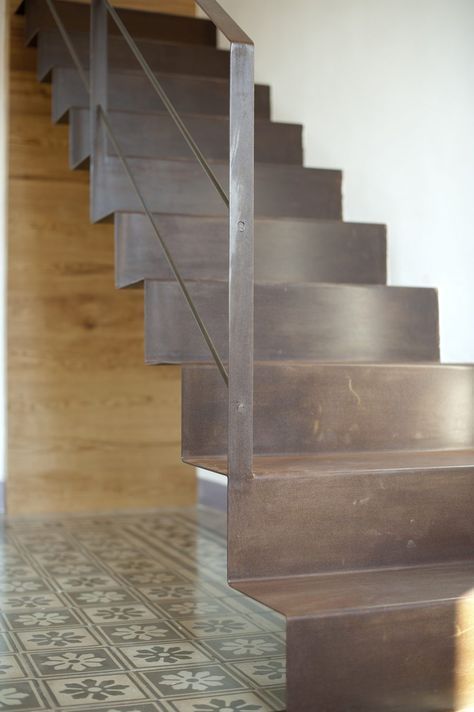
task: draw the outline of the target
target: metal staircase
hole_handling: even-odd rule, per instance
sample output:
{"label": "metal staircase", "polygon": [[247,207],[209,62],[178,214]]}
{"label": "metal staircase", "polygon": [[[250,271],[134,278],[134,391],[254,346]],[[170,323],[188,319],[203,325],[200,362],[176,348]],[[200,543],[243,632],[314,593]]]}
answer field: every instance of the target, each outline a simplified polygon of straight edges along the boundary
{"label": "metal staircase", "polygon": [[[183,459],[191,464],[228,475],[228,574],[231,585],[287,616],[288,712],[465,712],[474,708],[474,371],[471,365],[440,365],[437,291],[386,286],[386,232],[384,226],[342,222],[341,172],[302,167],[301,126],[271,122],[269,86],[253,85],[253,43],[214,0],[198,0],[210,21],[112,8],[106,0],[92,0],[92,7],[59,0],[25,0],[26,42],[38,44],[38,79],[53,82],[53,121],[70,121],[71,169],[91,168],[91,213],[93,221],[115,218],[116,286],[144,286],[146,362],[183,364]],[[229,38],[231,51],[216,49],[216,26]]]}

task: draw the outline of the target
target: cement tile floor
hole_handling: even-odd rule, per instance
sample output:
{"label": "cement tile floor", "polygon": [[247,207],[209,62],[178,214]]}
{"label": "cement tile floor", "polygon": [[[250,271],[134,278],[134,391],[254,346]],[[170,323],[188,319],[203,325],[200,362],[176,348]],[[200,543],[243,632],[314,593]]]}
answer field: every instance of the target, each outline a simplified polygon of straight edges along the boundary
{"label": "cement tile floor", "polygon": [[52,518],[3,519],[0,535],[0,710],[55,710],[121,712],[273,712],[284,710],[285,662],[284,620],[227,587],[225,576],[225,517],[211,510],[187,509],[125,515]]}

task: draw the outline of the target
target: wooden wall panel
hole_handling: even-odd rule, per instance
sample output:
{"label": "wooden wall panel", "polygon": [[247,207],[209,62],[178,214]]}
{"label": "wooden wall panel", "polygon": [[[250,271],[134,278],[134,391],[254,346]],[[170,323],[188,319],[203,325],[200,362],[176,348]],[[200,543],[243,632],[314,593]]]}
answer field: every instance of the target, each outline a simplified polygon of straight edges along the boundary
{"label": "wooden wall panel", "polygon": [[34,71],[35,50],[23,48],[23,18],[13,16],[11,29],[10,104],[8,344],[9,428],[8,441],[7,506],[10,513],[88,511],[192,504],[195,500],[195,471],[180,463],[180,373],[176,367],[151,368],[143,366],[143,295],[141,290],[116,291],[113,282],[113,226],[89,224],[88,173],[68,170],[68,127],[50,124],[50,86],[37,84]]}

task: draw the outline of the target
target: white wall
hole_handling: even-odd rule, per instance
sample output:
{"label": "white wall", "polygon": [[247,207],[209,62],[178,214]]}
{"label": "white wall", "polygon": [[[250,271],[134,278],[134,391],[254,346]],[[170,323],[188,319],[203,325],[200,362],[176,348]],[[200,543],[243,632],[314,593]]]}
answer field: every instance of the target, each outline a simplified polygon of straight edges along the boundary
{"label": "white wall", "polygon": [[[7,128],[8,106],[7,96],[8,92],[7,82],[8,78],[7,63],[8,51],[8,43],[7,0],[0,0],[0,481],[4,481],[5,475],[6,445],[6,373],[5,346],[6,342],[5,333],[6,292],[6,202],[7,180]],[[0,496],[0,510],[2,505],[2,500]]]}
{"label": "white wall", "polygon": [[389,229],[389,271],[391,284],[440,287],[442,354],[444,361],[474,361],[474,0],[219,0],[256,42],[256,80],[273,85],[273,119],[305,124],[305,163],[309,166],[343,168],[345,220],[387,222]]}

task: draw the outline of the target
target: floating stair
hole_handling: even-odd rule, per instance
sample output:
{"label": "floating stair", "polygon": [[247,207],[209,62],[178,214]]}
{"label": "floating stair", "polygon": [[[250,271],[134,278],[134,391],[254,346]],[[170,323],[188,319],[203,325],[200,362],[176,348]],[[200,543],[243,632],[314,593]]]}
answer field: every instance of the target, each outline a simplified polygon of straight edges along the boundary
{"label": "floating stair", "polygon": [[[349,285],[295,282],[255,283],[255,358],[259,360],[286,360],[370,362],[391,361],[436,361],[439,357],[438,310],[436,290],[366,285]],[[148,281],[145,285],[145,357],[147,363],[188,363],[212,360],[205,342],[196,325],[176,282]],[[222,357],[228,360],[228,291],[226,282],[188,282],[188,289]]]}
{"label": "floating stair", "polygon": [[[175,74],[157,73],[157,77],[178,111],[183,114],[191,113],[205,115],[209,113],[215,116],[229,116],[229,81],[220,78]],[[134,111],[155,113],[164,111],[163,105],[144,74],[138,71],[125,71],[121,72],[112,70],[109,76],[108,108],[112,111],[121,111],[126,107],[133,106]],[[52,71],[52,115],[54,123],[66,121],[68,112],[73,107],[89,107],[89,97],[75,69],[71,68],[54,67]],[[256,118],[270,120],[270,88],[263,85],[256,85],[255,94]]]}
{"label": "floating stair", "polygon": [[[227,467],[227,391],[175,283],[169,266],[112,145],[108,144],[105,158],[96,165],[92,213],[94,220],[115,219],[116,286],[144,288],[146,362],[183,364],[183,458],[187,463],[228,476],[229,581],[233,587],[287,616],[288,712],[466,712],[474,707],[474,367],[439,364],[438,296],[435,289],[387,286],[385,226],[342,222],[341,171],[303,167],[302,126],[271,122],[270,87],[256,85],[256,224],[255,231],[256,301],[254,470],[250,478],[237,481]],[[229,356],[227,324],[228,220],[223,205],[111,21],[108,110],[118,141],[154,214],[155,221],[225,362]],[[229,150],[229,52],[216,48],[216,29],[206,20],[120,9],[120,15],[221,182],[227,186]],[[44,0],[25,0],[26,43],[38,46],[38,80],[52,82],[52,117],[55,122],[70,121],[70,167],[87,169],[90,156],[89,99]],[[87,74],[89,65],[89,9],[83,5],[58,0],[56,4]]]}
{"label": "floating stair", "polygon": [[[113,111],[110,118],[120,145],[126,156],[141,158],[189,159],[191,155],[190,149],[175,126],[168,114]],[[302,143],[302,127],[298,125],[276,123],[263,119],[256,120],[255,135],[256,145],[255,157],[258,162],[302,165],[303,160]],[[207,159],[224,161],[228,159],[229,151],[229,122],[226,116],[210,116],[195,114],[186,114],[181,117]],[[71,168],[85,167],[88,163],[90,152],[90,132],[89,109],[72,107],[69,111]],[[114,155],[113,146],[109,146],[109,152]]]}
{"label": "floating stair", "polygon": [[[384,226],[321,220],[257,218],[255,225],[255,266],[257,282],[315,282],[357,284],[386,284],[386,231]],[[156,215],[155,220],[183,275],[188,280],[226,280],[228,273],[228,226],[226,218],[170,215]],[[171,280],[172,274],[146,216],[138,213],[115,213],[116,287],[128,287],[147,280]],[[194,246],[192,251],[188,250],[190,242]]]}
{"label": "floating stair", "polygon": [[[255,165],[255,189],[256,215],[263,217],[271,216],[340,219],[342,214],[341,173],[336,170],[313,169],[292,165],[261,163]],[[196,160],[165,160],[142,158],[129,158],[129,164],[149,206],[153,212],[169,213],[187,215],[225,215],[226,206]],[[117,156],[108,156],[105,165],[98,166],[93,215],[94,222],[113,216],[116,211],[135,212],[140,209],[140,204]],[[211,168],[222,186],[228,189],[229,163],[210,161]]]}

